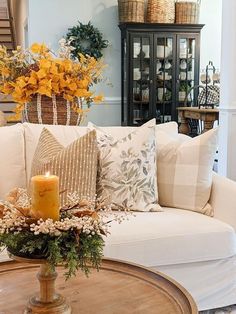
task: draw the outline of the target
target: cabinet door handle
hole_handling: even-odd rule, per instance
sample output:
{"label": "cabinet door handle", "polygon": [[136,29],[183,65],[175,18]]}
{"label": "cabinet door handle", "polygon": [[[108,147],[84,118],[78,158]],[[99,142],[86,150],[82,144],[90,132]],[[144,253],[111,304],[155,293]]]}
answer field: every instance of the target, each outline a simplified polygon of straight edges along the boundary
{"label": "cabinet door handle", "polygon": [[180,82],[179,78],[178,80],[177,78],[176,83],[179,84]]}

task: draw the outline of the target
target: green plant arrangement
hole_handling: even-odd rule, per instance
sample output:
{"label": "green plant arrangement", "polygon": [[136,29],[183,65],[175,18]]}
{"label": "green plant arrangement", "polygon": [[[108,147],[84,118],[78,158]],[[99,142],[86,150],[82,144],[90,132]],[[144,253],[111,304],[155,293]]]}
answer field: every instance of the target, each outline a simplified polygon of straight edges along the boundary
{"label": "green plant arrangement", "polygon": [[[6,248],[11,254],[19,257],[35,259],[45,259],[53,271],[58,264],[63,264],[66,270],[65,274],[66,280],[75,274],[79,269],[88,276],[91,267],[99,269],[103,254],[104,241],[103,236],[107,235],[108,229],[108,224],[104,221],[104,217],[107,217],[105,212],[110,211],[111,205],[105,205],[104,201],[81,199],[75,191],[68,196],[68,205],[60,210],[60,218],[56,221],[49,219],[44,220],[35,218],[31,209],[31,200],[24,189],[16,189],[9,194],[7,201],[0,201],[0,249]],[[99,211],[103,212],[102,217]]]}
{"label": "green plant arrangement", "polygon": [[88,24],[84,24],[78,21],[78,25],[68,29],[68,33],[66,35],[66,39],[74,49],[72,52],[72,54],[74,58],[78,58],[79,54],[88,55],[95,58],[96,59],[100,59],[103,55],[102,51],[103,49],[108,47],[108,41],[103,39],[103,37],[102,33],[89,22]]}
{"label": "green plant arrangement", "polygon": [[188,93],[191,88],[187,82],[181,82],[180,85],[179,91],[181,92],[185,92]]}

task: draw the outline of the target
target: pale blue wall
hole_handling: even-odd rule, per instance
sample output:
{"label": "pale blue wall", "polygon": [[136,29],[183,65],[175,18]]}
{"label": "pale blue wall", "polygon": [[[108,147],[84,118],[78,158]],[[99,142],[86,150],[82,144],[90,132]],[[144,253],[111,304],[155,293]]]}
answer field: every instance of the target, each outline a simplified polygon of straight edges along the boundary
{"label": "pale blue wall", "polygon": [[221,36],[222,14],[222,0],[201,0],[201,6],[200,23],[206,24],[202,31],[201,50],[201,68],[204,68],[211,59],[216,67],[220,69],[221,57]]}
{"label": "pale blue wall", "polygon": [[120,32],[118,26],[117,0],[102,0],[104,1],[95,0],[29,0],[29,44],[36,42],[44,42],[48,44],[56,50],[58,40],[66,34],[68,28],[76,25],[78,20],[84,23],[91,21],[94,26],[98,27],[103,34],[105,39],[109,41],[109,46],[104,52],[104,56],[105,62],[108,66],[104,72],[104,77],[109,79],[107,83],[103,83],[97,90],[103,92],[106,97],[106,101],[109,105],[103,105],[98,108],[93,107],[89,116],[93,122],[103,125],[120,125],[121,121],[120,88]]}
{"label": "pale blue wall", "polygon": [[[93,109],[90,115],[92,120],[96,123],[101,124],[120,124],[120,32],[117,25],[118,23],[117,0],[29,0],[29,44],[36,41],[41,42],[43,41],[55,48],[59,39],[66,34],[68,27],[75,25],[79,19],[83,23],[90,21],[103,32],[105,38],[109,40],[110,46],[105,51],[105,61],[108,65],[104,75],[110,79],[113,86],[112,88],[104,84],[99,89],[104,92],[110,107],[105,110],[106,105],[98,109]],[[205,67],[209,60],[212,60],[218,68],[220,63],[221,25],[221,10],[222,0],[202,0],[200,22],[206,24],[202,34],[201,68]]]}

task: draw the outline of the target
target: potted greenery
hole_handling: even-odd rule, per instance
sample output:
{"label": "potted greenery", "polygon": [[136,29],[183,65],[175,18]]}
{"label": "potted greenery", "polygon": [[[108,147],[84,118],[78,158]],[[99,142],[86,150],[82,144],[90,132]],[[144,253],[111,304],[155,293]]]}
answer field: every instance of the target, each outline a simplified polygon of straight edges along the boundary
{"label": "potted greenery", "polygon": [[179,101],[182,101],[182,103],[185,99],[188,92],[190,88],[188,84],[186,82],[182,82],[180,83],[179,92]]}

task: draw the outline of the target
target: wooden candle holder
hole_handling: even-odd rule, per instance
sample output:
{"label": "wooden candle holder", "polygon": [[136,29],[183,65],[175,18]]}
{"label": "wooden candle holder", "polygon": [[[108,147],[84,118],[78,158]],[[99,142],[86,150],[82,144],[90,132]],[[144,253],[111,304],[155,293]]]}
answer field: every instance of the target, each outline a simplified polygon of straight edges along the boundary
{"label": "wooden candle holder", "polygon": [[11,255],[14,259],[18,261],[36,264],[40,264],[40,268],[37,277],[39,281],[40,287],[40,291],[39,295],[34,296],[30,298],[27,306],[23,313],[26,314],[71,314],[72,312],[70,305],[67,302],[65,298],[61,295],[55,292],[55,282],[57,277],[57,273],[53,270],[50,267],[46,260],[42,259],[32,259],[15,256]]}

